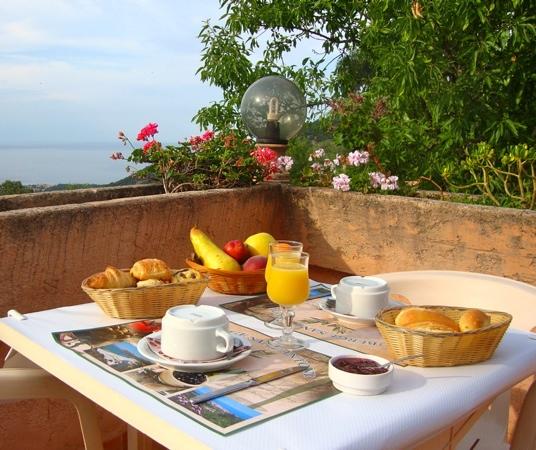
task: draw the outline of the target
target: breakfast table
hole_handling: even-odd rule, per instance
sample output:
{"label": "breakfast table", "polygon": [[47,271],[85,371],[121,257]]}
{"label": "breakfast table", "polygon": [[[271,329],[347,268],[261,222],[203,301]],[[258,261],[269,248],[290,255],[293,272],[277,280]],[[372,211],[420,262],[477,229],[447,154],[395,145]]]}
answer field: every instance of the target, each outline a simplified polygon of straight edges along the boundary
{"label": "breakfast table", "polygon": [[[432,438],[443,430],[485,405],[517,383],[536,372],[536,334],[510,327],[491,358],[478,364],[450,367],[396,367],[391,385],[383,394],[372,396],[355,396],[339,393],[225,435],[212,430],[171,408],[157,398],[135,387],[61,345],[53,337],[53,333],[68,330],[77,330],[112,326],[133,321],[107,317],[94,302],[26,314],[22,316],[13,315],[0,319],[0,339],[13,349],[163,446],[172,449],[212,448],[221,449],[369,449],[411,448]],[[268,326],[256,317],[231,310],[225,310],[232,324],[259,331],[268,336],[278,336],[280,332]],[[310,350],[329,356],[354,353],[332,342],[301,335]],[[246,299],[239,296],[222,295],[207,289],[201,299],[200,304],[217,306]]]}

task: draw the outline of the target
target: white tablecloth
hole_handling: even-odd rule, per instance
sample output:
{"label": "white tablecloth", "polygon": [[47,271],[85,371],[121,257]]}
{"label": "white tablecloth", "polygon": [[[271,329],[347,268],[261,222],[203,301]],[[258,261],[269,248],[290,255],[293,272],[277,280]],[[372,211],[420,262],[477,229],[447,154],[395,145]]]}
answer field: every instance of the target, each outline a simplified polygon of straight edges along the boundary
{"label": "white tablecloth", "polygon": [[[355,397],[343,393],[272,419],[225,437],[213,432],[166,406],[151,396],[137,389],[54,342],[51,332],[96,327],[126,322],[106,317],[94,303],[27,314],[28,319],[20,321],[10,317],[0,319],[0,339],[82,393],[169,448],[191,448],[195,441],[215,449],[285,449],[289,450],[306,449],[389,449],[406,447],[432,435],[536,371],[536,334],[510,329],[490,360],[476,365],[440,368],[397,367],[392,385],[384,394],[370,397]],[[278,332],[265,328],[258,319],[230,312],[230,320],[274,336]],[[311,342],[311,349],[330,355],[349,353],[347,349],[303,336]],[[203,303],[216,305],[233,299],[207,290],[203,297]]]}

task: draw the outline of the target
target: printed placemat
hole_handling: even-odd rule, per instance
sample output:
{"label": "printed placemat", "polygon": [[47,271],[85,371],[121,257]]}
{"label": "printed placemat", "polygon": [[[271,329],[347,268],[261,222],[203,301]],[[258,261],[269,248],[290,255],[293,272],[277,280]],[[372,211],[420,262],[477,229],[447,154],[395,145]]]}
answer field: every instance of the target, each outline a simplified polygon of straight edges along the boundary
{"label": "printed placemat", "polygon": [[[391,356],[384,340],[375,325],[371,323],[358,322],[352,323],[336,317],[319,306],[320,302],[324,301],[332,294],[326,285],[316,285],[311,288],[309,298],[305,303],[295,308],[295,331],[302,334],[337,345],[341,347],[360,352],[388,358]],[[279,312],[279,306],[270,301],[266,294],[256,296],[241,300],[225,303],[220,306],[231,311],[252,316],[264,322],[269,322],[275,319]],[[391,299],[401,303],[410,303],[407,299],[393,295]]]}
{"label": "printed placemat", "polygon": [[[278,353],[266,344],[270,337],[252,329],[235,324],[230,324],[230,331],[246,338],[252,346],[251,354],[225,370],[203,373],[187,373],[160,366],[144,358],[137,350],[137,344],[140,339],[160,329],[161,320],[142,320],[119,325],[81,330],[74,330],[52,333],[56,342],[141,390],[155,397],[163,403],[216,432],[225,435],[238,431],[246,427],[335,395],[338,391],[334,388],[327,374],[329,356],[306,349],[297,353]],[[304,371],[246,389],[196,405],[190,404],[190,398],[209,391],[244,381],[254,377],[295,366],[304,366]]]}

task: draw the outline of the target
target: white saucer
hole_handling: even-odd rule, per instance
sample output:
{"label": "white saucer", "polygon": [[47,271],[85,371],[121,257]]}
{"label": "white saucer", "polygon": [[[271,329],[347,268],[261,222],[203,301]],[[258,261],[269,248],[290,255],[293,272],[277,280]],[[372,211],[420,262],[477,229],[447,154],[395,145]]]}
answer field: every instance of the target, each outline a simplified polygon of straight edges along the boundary
{"label": "white saucer", "polygon": [[[322,298],[318,303],[319,308],[333,315],[339,322],[343,323],[356,324],[371,325],[375,325],[375,319],[366,318],[362,318],[352,315],[343,314],[336,312],[334,305],[332,306],[328,301],[334,302],[334,299],[330,298]],[[389,307],[394,306],[400,306],[404,304],[390,299],[388,305]]]}
{"label": "white saucer", "polygon": [[239,342],[239,347],[246,347],[219,359],[208,361],[183,361],[175,359],[159,354],[153,350],[148,341],[149,339],[160,340],[160,331],[159,331],[146,336],[138,341],[137,348],[140,354],[145,358],[164,367],[171,368],[178,371],[189,372],[210,372],[226,368],[247,357],[252,351],[249,341],[244,337],[233,333],[233,337]]}

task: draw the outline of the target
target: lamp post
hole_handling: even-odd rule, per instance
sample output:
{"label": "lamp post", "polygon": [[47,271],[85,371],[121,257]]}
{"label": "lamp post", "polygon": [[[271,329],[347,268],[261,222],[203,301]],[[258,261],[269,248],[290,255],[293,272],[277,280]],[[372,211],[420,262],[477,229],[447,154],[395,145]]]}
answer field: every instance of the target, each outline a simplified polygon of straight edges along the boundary
{"label": "lamp post", "polygon": [[306,116],[306,105],[304,95],[293,82],[281,77],[272,75],[257,80],[247,89],[242,99],[240,109],[242,119],[248,130],[256,139],[257,146],[268,147],[280,155],[284,155],[287,148],[288,140],[296,135],[304,124]]}

